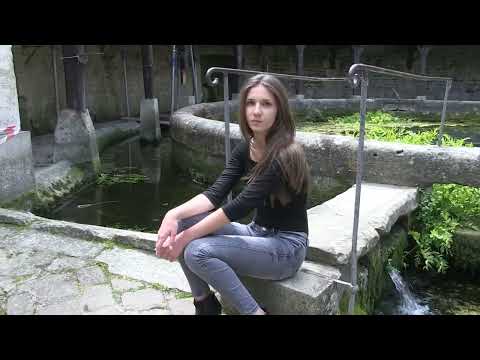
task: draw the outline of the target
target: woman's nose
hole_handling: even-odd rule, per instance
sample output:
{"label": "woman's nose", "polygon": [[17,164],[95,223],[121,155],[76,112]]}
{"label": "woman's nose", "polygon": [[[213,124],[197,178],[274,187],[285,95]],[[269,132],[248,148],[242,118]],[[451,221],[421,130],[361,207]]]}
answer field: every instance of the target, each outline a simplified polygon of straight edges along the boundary
{"label": "woman's nose", "polygon": [[255,106],[254,111],[254,113],[260,113],[261,109],[260,105],[258,102]]}

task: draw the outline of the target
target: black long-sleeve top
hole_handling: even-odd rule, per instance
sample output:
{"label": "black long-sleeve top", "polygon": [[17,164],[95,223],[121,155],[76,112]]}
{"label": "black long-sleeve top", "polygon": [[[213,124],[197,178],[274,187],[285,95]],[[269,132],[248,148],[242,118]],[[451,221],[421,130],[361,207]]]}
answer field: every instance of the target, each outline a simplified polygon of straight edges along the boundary
{"label": "black long-sleeve top", "polygon": [[[308,233],[308,225],[306,207],[306,194],[295,194],[286,184],[278,163],[274,160],[271,165],[261,174],[255,177],[252,182],[246,185],[240,194],[231,201],[222,206],[223,211],[230,221],[234,221],[243,218],[255,208],[256,212],[253,221],[258,225],[283,231],[292,231]],[[245,141],[241,141],[235,148],[228,164],[214,184],[203,193],[216,208],[220,207],[226,197],[242,176],[246,176],[256,163],[250,159],[249,146]],[[291,197],[291,201],[284,207],[276,197],[273,203],[273,208],[270,199],[270,195],[277,193],[281,187],[287,190]]]}

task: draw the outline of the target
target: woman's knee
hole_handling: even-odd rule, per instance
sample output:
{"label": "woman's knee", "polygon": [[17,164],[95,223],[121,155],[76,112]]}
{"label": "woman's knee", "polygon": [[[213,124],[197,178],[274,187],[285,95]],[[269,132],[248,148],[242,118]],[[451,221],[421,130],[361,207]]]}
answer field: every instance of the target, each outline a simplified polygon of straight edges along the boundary
{"label": "woman's knee", "polygon": [[193,270],[195,268],[202,265],[205,261],[211,257],[211,247],[206,240],[202,238],[193,241],[188,244],[185,248],[183,252],[183,258],[186,265]]}

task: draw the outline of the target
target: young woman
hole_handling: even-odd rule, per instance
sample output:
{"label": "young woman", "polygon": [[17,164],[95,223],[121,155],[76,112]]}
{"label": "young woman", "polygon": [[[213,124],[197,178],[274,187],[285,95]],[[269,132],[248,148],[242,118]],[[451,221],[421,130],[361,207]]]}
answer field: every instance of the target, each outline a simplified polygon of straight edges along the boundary
{"label": "young woman", "polygon": [[[305,258],[308,242],[308,229],[306,203],[309,184],[309,168],[301,145],[295,142],[295,125],[289,109],[287,91],[278,79],[270,75],[260,74],[249,79],[240,92],[240,113],[239,124],[244,141],[240,142],[232,152],[231,160],[215,183],[205,191],[183,204],[169,211],[165,216],[159,229],[156,250],[157,256],[173,261],[178,258],[192,291],[196,314],[221,314],[221,305],[208,285],[215,289],[242,314],[266,314],[240,281],[237,275],[274,280],[279,280],[291,277],[298,271]],[[246,175],[248,181],[242,192],[230,202],[222,205],[228,194],[239,180]],[[256,212],[252,222],[247,226],[233,221],[245,218],[255,208]]]}

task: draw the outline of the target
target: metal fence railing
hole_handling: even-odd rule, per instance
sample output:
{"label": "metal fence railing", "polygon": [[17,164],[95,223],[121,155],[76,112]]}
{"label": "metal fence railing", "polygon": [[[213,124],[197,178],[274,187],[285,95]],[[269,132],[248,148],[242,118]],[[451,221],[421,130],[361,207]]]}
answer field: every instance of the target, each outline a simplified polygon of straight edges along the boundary
{"label": "metal fence railing", "polygon": [[[352,246],[350,262],[350,283],[343,281],[336,281],[340,284],[350,287],[350,297],[348,307],[348,313],[353,315],[356,292],[358,291],[357,278],[357,242],[358,234],[361,188],[364,166],[364,145],[366,113],[366,106],[368,87],[368,73],[371,72],[395,76],[412,79],[430,81],[445,81],[446,85],[439,133],[437,145],[441,147],[445,123],[448,94],[452,84],[452,79],[445,77],[435,77],[403,72],[364,64],[354,64],[350,67],[347,78],[328,78],[282,74],[229,68],[213,67],[206,72],[206,81],[211,86],[215,86],[219,84],[219,78],[212,79],[213,73],[219,73],[223,74],[224,96],[225,145],[225,151],[226,163],[228,163],[231,155],[230,142],[230,110],[229,93],[228,74],[246,75],[267,74],[286,79],[316,82],[345,81],[349,82],[352,88],[360,87],[360,128],[357,151],[356,178],[356,186],[354,210],[354,216],[352,236]],[[229,194],[229,200],[231,200],[231,194]]]}

